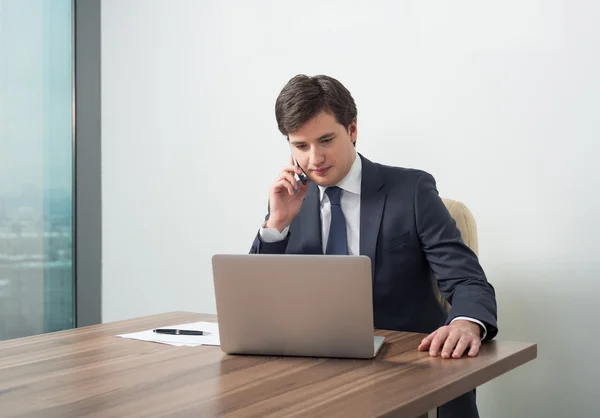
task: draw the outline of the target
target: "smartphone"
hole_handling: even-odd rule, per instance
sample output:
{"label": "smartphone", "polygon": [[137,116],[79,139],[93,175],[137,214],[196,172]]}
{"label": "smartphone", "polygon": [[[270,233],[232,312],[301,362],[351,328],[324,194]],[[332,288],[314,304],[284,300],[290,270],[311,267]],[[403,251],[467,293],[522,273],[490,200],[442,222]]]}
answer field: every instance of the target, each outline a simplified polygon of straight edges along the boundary
{"label": "smartphone", "polygon": [[[308,182],[308,178],[306,174],[305,174],[303,170],[299,165],[296,159],[292,153],[292,157],[295,165],[300,168],[302,172],[301,174],[295,173],[294,175],[297,182],[301,182],[302,184],[306,184]],[[299,183],[298,184],[299,187]]]}
{"label": "smartphone", "polygon": [[[290,151],[293,159],[294,165],[295,165],[300,168],[302,172],[301,174],[295,173],[294,176],[297,182],[297,187],[299,187],[300,183],[305,184],[308,182],[308,177],[300,166],[293,153],[290,145]],[[289,142],[289,136],[288,138],[288,144]]]}

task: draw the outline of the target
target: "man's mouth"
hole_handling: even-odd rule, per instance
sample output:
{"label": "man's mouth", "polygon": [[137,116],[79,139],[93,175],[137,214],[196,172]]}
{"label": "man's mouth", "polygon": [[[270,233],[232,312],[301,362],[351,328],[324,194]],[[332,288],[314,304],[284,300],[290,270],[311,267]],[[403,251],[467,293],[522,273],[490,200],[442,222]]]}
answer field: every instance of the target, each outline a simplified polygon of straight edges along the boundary
{"label": "man's mouth", "polygon": [[330,168],[331,167],[325,167],[327,168],[322,168],[313,170],[317,175],[321,176],[325,175]]}

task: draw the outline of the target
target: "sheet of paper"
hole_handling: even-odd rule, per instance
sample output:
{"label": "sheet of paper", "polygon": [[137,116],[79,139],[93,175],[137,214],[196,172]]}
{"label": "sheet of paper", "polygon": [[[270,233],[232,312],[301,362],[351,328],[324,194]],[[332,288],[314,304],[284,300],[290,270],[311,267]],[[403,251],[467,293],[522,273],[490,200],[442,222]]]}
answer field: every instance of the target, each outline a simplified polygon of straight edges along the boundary
{"label": "sheet of paper", "polygon": [[196,322],[187,324],[169,325],[161,326],[157,328],[168,328],[188,330],[200,330],[205,331],[205,335],[199,336],[173,335],[153,333],[153,329],[134,333],[118,335],[119,337],[166,344],[177,346],[194,346],[207,345],[220,346],[218,324],[211,322]]}

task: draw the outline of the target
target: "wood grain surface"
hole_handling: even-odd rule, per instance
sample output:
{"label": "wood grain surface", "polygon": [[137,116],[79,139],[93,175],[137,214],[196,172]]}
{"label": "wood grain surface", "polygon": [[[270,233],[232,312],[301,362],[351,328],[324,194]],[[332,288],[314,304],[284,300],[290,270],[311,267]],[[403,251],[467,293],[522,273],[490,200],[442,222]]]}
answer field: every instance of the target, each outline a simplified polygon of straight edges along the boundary
{"label": "wood grain surface", "polygon": [[217,347],[180,347],[120,338],[116,335],[178,323],[216,320],[216,316],[193,313],[175,312],[0,342],[0,416],[39,417],[244,417],[415,417],[537,357],[537,344],[499,341],[484,344],[479,355],[474,358],[450,359],[432,358],[416,349],[424,334],[382,331],[376,333],[386,336],[386,342],[375,359],[361,360],[258,356],[226,355]]}

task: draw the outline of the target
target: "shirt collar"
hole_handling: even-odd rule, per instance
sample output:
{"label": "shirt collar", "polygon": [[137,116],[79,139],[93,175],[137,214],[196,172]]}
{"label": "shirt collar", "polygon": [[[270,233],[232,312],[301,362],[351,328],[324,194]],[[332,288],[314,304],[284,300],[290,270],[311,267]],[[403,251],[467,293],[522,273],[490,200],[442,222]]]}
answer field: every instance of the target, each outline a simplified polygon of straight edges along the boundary
{"label": "shirt collar", "polygon": [[[360,196],[361,185],[362,171],[362,162],[360,157],[355,150],[355,158],[353,163],[348,173],[337,185],[341,189],[347,192]],[[320,200],[322,201],[323,197],[326,187],[318,186],[320,191]]]}

